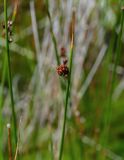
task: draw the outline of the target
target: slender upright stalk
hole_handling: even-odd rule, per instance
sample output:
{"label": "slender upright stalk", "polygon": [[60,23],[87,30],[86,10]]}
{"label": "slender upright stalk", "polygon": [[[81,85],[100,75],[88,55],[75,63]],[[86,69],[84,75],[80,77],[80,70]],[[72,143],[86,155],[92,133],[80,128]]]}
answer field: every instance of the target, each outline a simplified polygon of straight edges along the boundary
{"label": "slender upright stalk", "polygon": [[17,12],[19,3],[19,0],[15,0],[14,9],[13,9],[12,22],[14,22],[16,17]]}
{"label": "slender upright stalk", "polygon": [[60,145],[59,156],[59,160],[63,159],[62,158],[63,150],[64,142],[65,132],[66,122],[67,112],[68,104],[70,93],[71,78],[72,68],[73,57],[74,45],[74,32],[75,18],[75,12],[73,12],[72,19],[72,32],[71,43],[70,50],[69,65],[69,71],[68,82],[66,90],[65,105],[64,112],[64,116],[62,130],[61,140]]}
{"label": "slender upright stalk", "polygon": [[4,0],[4,12],[5,26],[6,43],[6,51],[7,63],[8,77],[9,88],[11,101],[12,115],[13,124],[14,128],[14,133],[15,143],[17,143],[17,131],[16,116],[14,102],[13,92],[12,85],[11,69],[10,63],[10,59],[9,46],[9,42],[8,37],[9,39],[8,34],[8,26],[7,11],[7,0]]}
{"label": "slender upright stalk", "polygon": [[0,144],[0,154],[1,160],[3,159],[3,154],[2,149],[3,143],[3,139],[2,136],[3,138],[3,133],[4,121],[2,116],[2,112],[4,101],[4,90],[5,78],[6,74],[7,66],[6,67],[7,63],[6,56],[4,55],[3,63],[2,78],[1,82],[0,95],[0,135],[1,139]]}
{"label": "slender upright stalk", "polygon": [[51,156],[51,160],[54,160],[54,156],[53,145],[52,134],[51,132],[50,139],[50,144]]}
{"label": "slender upright stalk", "polygon": [[[0,127],[1,125],[0,134],[1,139],[0,144],[0,150],[1,154],[0,152],[1,159],[3,159],[2,146],[3,146],[2,142],[3,144],[2,140],[3,132],[2,132],[4,124],[2,117],[2,111],[4,100],[4,93],[3,95],[4,91],[4,88],[5,80],[7,69],[7,57],[8,56],[4,55],[3,63],[2,78],[1,82],[0,97],[0,115],[1,113],[0,118]],[[15,16],[12,17],[12,21],[16,20],[15,19],[16,14],[14,13],[17,13],[16,9],[17,7],[14,7],[14,11],[13,15]],[[15,5],[16,6],[17,6],[17,0]]]}
{"label": "slender upright stalk", "polygon": [[5,56],[3,61],[3,65],[2,76],[1,84],[0,95],[0,112],[2,110],[3,102],[3,95],[4,89],[5,79],[6,73],[7,63],[6,56]]}

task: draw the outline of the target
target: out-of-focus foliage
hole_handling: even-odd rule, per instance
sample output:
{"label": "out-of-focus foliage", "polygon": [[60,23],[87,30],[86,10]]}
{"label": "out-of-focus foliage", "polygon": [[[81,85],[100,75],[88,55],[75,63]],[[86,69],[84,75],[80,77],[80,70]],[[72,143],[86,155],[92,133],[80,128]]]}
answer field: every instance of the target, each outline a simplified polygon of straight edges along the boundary
{"label": "out-of-focus foliage", "polygon": [[[124,103],[123,99],[124,93],[124,80],[123,76],[124,70],[124,58],[123,54],[124,50],[124,41],[123,34],[121,42],[122,46],[120,61],[116,69],[116,77],[114,89],[112,94],[111,119],[109,134],[109,139],[107,145],[103,146],[101,142],[103,131],[105,114],[109,113],[105,110],[108,105],[108,100],[111,95],[110,90],[112,82],[112,73],[114,68],[116,51],[119,31],[120,31],[120,21],[122,12],[121,8],[124,4],[121,0],[54,0],[49,0],[49,8],[52,20],[54,33],[56,37],[58,50],[64,46],[66,49],[68,58],[70,46],[69,32],[72,9],[74,6],[76,11],[75,47],[73,67],[71,97],[69,101],[66,134],[64,146],[64,152],[63,159],[66,160],[101,160],[99,154],[100,152],[101,158],[105,153],[106,159],[122,160],[124,156],[124,128],[123,124],[124,118]],[[63,98],[59,82],[59,77],[56,72],[56,68],[57,66],[55,57],[53,44],[50,32],[50,25],[46,11],[45,1],[39,0],[35,0],[35,9],[37,26],[38,38],[36,42],[34,37],[37,33],[33,32],[32,26],[35,25],[32,21],[30,4],[30,0],[20,0],[18,9],[14,24],[13,25],[13,41],[10,45],[10,52],[14,95],[18,125],[18,131],[20,135],[19,146],[20,160],[34,160],[47,160],[51,159],[51,140],[55,159],[57,158],[60,140],[62,120],[63,118]],[[7,74],[6,72],[3,96],[0,99],[3,103],[0,112],[2,118],[0,136],[0,147],[1,149],[0,156],[1,158],[3,153],[5,159],[8,159],[7,148],[7,133],[6,124],[10,121],[11,117],[10,100],[8,91]],[[3,65],[4,65],[5,49],[4,39],[1,35],[0,40],[0,90],[2,87]],[[8,17],[11,19],[13,9],[15,0],[8,1]],[[0,0],[0,22],[3,22],[3,1]],[[36,44],[39,44],[40,48],[40,52],[37,52]],[[60,78],[65,84],[68,79]],[[2,36],[2,28],[0,32]]]}

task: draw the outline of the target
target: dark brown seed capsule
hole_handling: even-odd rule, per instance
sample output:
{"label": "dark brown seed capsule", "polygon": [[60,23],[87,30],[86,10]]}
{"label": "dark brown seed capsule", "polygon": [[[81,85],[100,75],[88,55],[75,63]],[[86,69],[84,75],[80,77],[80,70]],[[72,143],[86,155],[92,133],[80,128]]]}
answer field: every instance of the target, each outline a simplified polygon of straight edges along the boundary
{"label": "dark brown seed capsule", "polygon": [[66,65],[68,61],[67,58],[63,60],[63,64]]}
{"label": "dark brown seed capsule", "polygon": [[67,77],[69,73],[69,70],[67,66],[63,64],[61,64],[61,65],[57,67],[57,72],[59,76]]}
{"label": "dark brown seed capsule", "polygon": [[62,57],[66,57],[66,49],[63,47],[61,47],[60,52],[61,53],[60,56]]}

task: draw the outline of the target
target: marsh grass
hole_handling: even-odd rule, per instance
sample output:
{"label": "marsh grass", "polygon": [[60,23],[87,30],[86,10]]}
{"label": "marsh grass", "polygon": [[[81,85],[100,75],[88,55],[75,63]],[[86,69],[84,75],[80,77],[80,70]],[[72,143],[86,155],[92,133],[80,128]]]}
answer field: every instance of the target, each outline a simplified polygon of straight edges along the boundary
{"label": "marsh grass", "polygon": [[[112,114],[113,103],[112,101],[113,99],[112,98],[113,92],[115,88],[116,78],[117,80],[116,75],[117,64],[118,66],[120,61],[121,55],[122,39],[123,32],[124,18],[124,11],[122,10],[121,9],[122,14],[121,12],[120,25],[120,30],[118,34],[117,44],[116,47],[114,60],[114,64],[111,80],[111,84],[110,91],[108,99],[106,106],[105,113],[104,111],[103,121],[104,127],[101,134],[101,143],[104,147],[108,145],[108,142],[110,134],[109,131],[110,133],[110,129]],[[105,155],[106,154],[102,153],[102,156],[100,155],[99,154],[98,159],[101,157],[101,159],[105,159]],[[112,45],[110,49],[110,50],[111,55],[113,50],[114,44],[115,40],[114,42],[113,40]]]}
{"label": "marsh grass", "polygon": [[54,148],[53,143],[52,132],[50,135],[50,146],[51,156],[51,160],[54,160],[54,153],[53,146]]}
{"label": "marsh grass", "polygon": [[[15,112],[14,99],[16,103],[18,115],[23,114],[21,130],[22,130],[21,139],[21,145],[17,142],[17,147],[13,149],[15,156],[13,155],[14,160],[17,159],[18,147],[20,148],[21,160],[34,159],[49,159],[54,160],[59,153],[59,160],[65,159],[78,160],[84,159],[89,160],[96,159],[100,160],[105,159],[120,160],[121,158],[112,152],[114,151],[122,156],[123,143],[121,138],[116,137],[122,133],[123,133],[123,127],[117,123],[122,121],[124,116],[120,117],[120,111],[123,114],[123,107],[118,107],[123,105],[123,99],[121,96],[118,103],[117,114],[113,117],[112,113],[116,104],[112,99],[113,92],[116,87],[116,73],[117,67],[120,61],[122,40],[122,22],[120,27],[119,15],[117,18],[118,19],[115,28],[103,28],[105,27],[102,20],[106,18],[106,13],[109,9],[110,1],[104,0],[106,2],[105,9],[103,6],[103,15],[99,14],[99,8],[97,9],[97,3],[92,9],[92,3],[87,5],[87,1],[76,1],[73,5],[73,0],[67,1],[50,1],[46,0],[43,5],[45,9],[45,16],[44,20],[37,23],[37,36],[42,42],[34,43],[34,38],[36,34],[31,31],[32,25],[35,25],[34,20],[30,26],[23,30],[18,27],[28,25],[27,16],[23,15],[23,23],[16,23],[17,26],[16,42],[12,43],[13,46],[18,44],[19,48],[15,52],[20,52],[21,45],[28,47],[25,53],[26,57],[21,60],[13,54],[12,55],[16,59],[10,64],[11,55],[9,54],[8,38],[6,35],[6,44],[7,54],[3,55],[4,58],[1,83],[0,104],[0,112],[2,109],[4,120],[0,115],[0,124],[1,128],[0,133],[0,137],[2,141],[0,141],[0,159],[2,159],[2,148],[5,153],[6,142],[3,142],[6,138],[4,135],[4,128],[6,121],[12,111],[12,141],[16,136],[16,116]],[[69,70],[69,76],[65,78],[61,77],[60,79],[61,95],[59,95],[59,88],[55,74],[56,67],[53,70],[51,62],[55,62],[58,67],[61,63],[59,50],[59,46],[62,39],[68,44],[69,36],[69,27],[72,11],[72,6],[76,6],[77,21],[76,19],[75,45],[74,42],[74,32],[72,33],[71,40],[71,45],[66,46],[67,51],[69,47],[69,62],[68,66]],[[16,60],[16,65],[21,62],[21,67],[28,76],[28,70],[25,66],[26,62],[31,70],[32,77],[28,77],[24,77],[24,81],[27,81],[31,84],[25,86],[25,82],[20,86],[21,77],[18,82],[14,81],[19,75],[23,76],[23,71],[20,73],[17,66],[16,73],[13,77],[13,86],[12,85],[12,81],[10,65],[12,65],[14,72],[15,70],[15,62]],[[35,11],[36,11],[35,20],[37,22],[37,16],[42,17],[38,13],[42,14],[39,5],[40,0],[36,1],[25,1],[21,4],[27,5],[31,2]],[[8,94],[6,95],[6,81],[7,83],[6,73],[8,76],[11,100],[12,110],[6,113],[9,102]],[[32,55],[36,53],[31,50],[35,50],[38,43],[42,45],[38,52],[37,61],[34,57],[30,61],[29,50]],[[97,52],[108,45],[109,44],[107,52],[103,52],[103,57],[99,60],[99,65],[95,65],[99,56]],[[115,48],[116,39],[118,39],[116,44],[117,48],[115,52],[114,66],[112,69],[112,76],[109,68],[113,59],[113,48]],[[110,126],[113,121],[115,122],[110,134],[116,139],[109,143],[109,130]],[[18,5],[16,3],[12,16],[12,20],[15,21],[16,10]],[[59,31],[63,30],[62,37],[54,30],[54,25]],[[105,36],[106,32],[109,35],[110,43],[106,43]],[[18,94],[13,97],[13,93],[12,86]],[[116,33],[116,29],[121,28],[119,34]],[[90,80],[86,86],[86,82],[88,77],[90,77]],[[83,86],[87,87],[84,91],[80,90]],[[42,24],[42,35],[39,30]],[[63,108],[64,113],[60,111],[61,105]],[[37,72],[38,65],[40,65],[40,71]],[[48,124],[52,128],[49,133]],[[84,95],[78,97],[79,92]],[[113,77],[112,78],[110,83],[109,75]],[[5,18],[7,24],[7,12]],[[107,86],[109,85],[110,87],[109,93]],[[58,125],[62,122],[62,128]],[[50,143],[50,151],[47,149]],[[75,15],[73,14],[72,19],[74,20]],[[96,0],[91,0],[94,4]],[[121,0],[117,4],[122,4]],[[34,11],[31,7],[29,11]],[[50,34],[46,32],[50,29]],[[106,155],[104,155],[103,151],[106,151]],[[96,133],[97,128],[100,132]],[[94,17],[92,13],[97,14]],[[67,126],[67,135],[65,135]],[[100,15],[101,19],[96,16]],[[19,29],[22,31],[18,34]],[[20,89],[22,86],[25,90]],[[50,7],[52,12],[54,13],[50,13]],[[5,107],[3,111],[3,103]],[[110,145],[112,151],[109,150]],[[10,155],[6,155],[7,159]],[[27,13],[27,7],[22,9],[26,9]],[[94,74],[87,74],[92,72]],[[101,148],[99,151],[96,149]],[[38,6],[40,9],[38,12]],[[113,32],[111,37],[111,31]],[[51,34],[51,40],[49,37]],[[64,88],[62,85],[64,82]],[[6,33],[8,32],[6,28]],[[76,53],[74,57],[72,56]],[[43,67],[41,67],[42,62]]]}
{"label": "marsh grass", "polygon": [[[72,66],[73,62],[71,61],[73,61],[73,57],[74,43],[74,35],[75,19],[75,12],[73,12],[72,19],[72,30],[70,50],[69,65],[69,72],[67,85],[66,88],[65,101],[64,105],[65,104],[64,112],[63,123],[61,137],[60,143],[59,156],[59,160],[63,159],[62,158],[63,151],[64,141],[65,132],[66,122],[67,113],[68,103],[69,98],[70,94],[71,78]],[[50,31],[52,39],[53,44],[54,46],[56,61],[58,66],[60,65],[60,61],[58,49],[57,41],[53,31],[53,28],[51,16],[49,10],[49,2],[50,1],[46,0],[47,11],[47,15],[49,19],[50,25]],[[60,78],[60,82],[63,96],[64,97],[64,92],[65,84],[63,84],[63,80],[62,82]],[[52,154],[51,157],[53,157]],[[62,99],[64,100],[64,98]]]}
{"label": "marsh grass", "polygon": [[16,119],[17,121],[16,116],[14,103],[14,99],[12,85],[12,78],[11,71],[10,56],[9,42],[8,31],[8,24],[7,9],[7,2],[8,1],[4,0],[4,12],[5,28],[5,32],[6,38],[5,36],[6,40],[6,51],[7,67],[8,79],[9,89],[11,102],[12,116],[12,120],[14,129],[14,133],[15,145],[17,144],[17,124]]}
{"label": "marsh grass", "polygon": [[2,133],[4,126],[4,122],[2,116],[2,112],[4,101],[4,88],[6,76],[7,67],[6,63],[7,65],[7,60],[5,55],[3,61],[3,65],[2,78],[1,83],[0,98],[0,114],[1,112],[0,121],[0,127],[1,125],[0,134],[1,139],[0,144],[0,149],[1,155],[0,153],[2,160],[3,158],[3,137],[2,139],[3,135],[3,131]]}
{"label": "marsh grass", "polygon": [[[5,53],[3,57],[3,61],[2,76],[1,82],[0,97],[0,114],[1,112],[0,121],[0,127],[1,125],[0,134],[1,139],[0,144],[0,157],[2,160],[4,156],[3,153],[3,141],[4,143],[3,138],[4,140],[3,135],[3,130],[5,125],[5,121],[4,123],[2,112],[4,103],[4,90],[6,78],[7,71],[10,74],[7,68],[9,66],[8,63],[8,56],[9,54],[6,55]],[[15,1],[15,5],[12,17],[12,22],[16,21],[15,20],[15,19],[17,12],[18,1]],[[7,22],[7,2],[4,2],[4,18]],[[6,42],[6,51],[8,52],[9,48],[8,44],[9,45],[8,43],[7,45],[8,41],[7,43],[8,40]],[[8,39],[8,37],[7,35],[6,39]],[[10,82],[8,81],[9,83],[13,83],[10,81]],[[13,96],[12,94],[12,98],[13,100]],[[5,31],[8,32],[8,30]],[[12,104],[13,106],[13,101]],[[15,140],[16,142],[16,137]]]}
{"label": "marsh grass", "polygon": [[63,123],[61,137],[60,145],[59,156],[59,160],[63,159],[62,158],[63,153],[64,141],[65,133],[66,123],[67,115],[68,103],[70,95],[71,78],[72,70],[73,59],[74,47],[74,39],[75,23],[75,11],[73,11],[72,18],[72,26],[71,41],[70,49],[69,64],[69,72],[68,79],[65,98],[65,105],[64,112]]}

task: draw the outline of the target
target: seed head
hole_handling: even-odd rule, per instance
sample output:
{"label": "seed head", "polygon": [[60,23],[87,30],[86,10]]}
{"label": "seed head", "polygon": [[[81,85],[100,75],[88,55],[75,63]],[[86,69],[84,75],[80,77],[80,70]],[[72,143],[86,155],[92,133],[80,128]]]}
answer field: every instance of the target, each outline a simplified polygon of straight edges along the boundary
{"label": "seed head", "polygon": [[69,73],[69,69],[68,68],[65,64],[61,64],[61,65],[57,67],[57,72],[59,76],[67,77]]}
{"label": "seed head", "polygon": [[11,20],[8,20],[8,27],[11,27],[13,23]]}
{"label": "seed head", "polygon": [[66,65],[68,61],[66,57],[63,61],[63,64]]}
{"label": "seed head", "polygon": [[60,52],[61,54],[59,55],[63,58],[67,57],[66,56],[66,49],[63,47],[61,47]]}
{"label": "seed head", "polygon": [[[11,43],[13,41],[12,36],[13,35],[12,28],[13,22],[10,20],[9,19],[7,23],[8,35],[8,42]],[[2,36],[5,37],[5,25],[2,21],[2,27],[3,29]]]}

